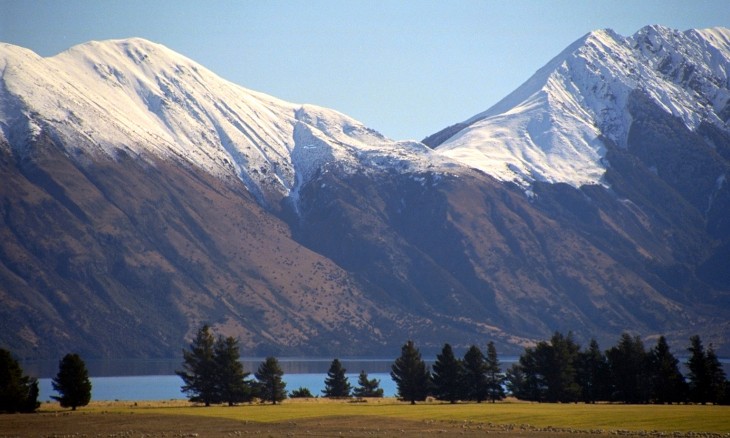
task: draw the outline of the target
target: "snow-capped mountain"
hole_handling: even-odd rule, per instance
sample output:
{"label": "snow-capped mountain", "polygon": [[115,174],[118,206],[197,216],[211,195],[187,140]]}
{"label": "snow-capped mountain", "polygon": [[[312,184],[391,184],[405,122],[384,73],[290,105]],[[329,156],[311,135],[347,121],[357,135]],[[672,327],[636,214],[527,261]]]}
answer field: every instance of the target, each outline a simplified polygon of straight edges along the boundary
{"label": "snow-capped mountain", "polygon": [[235,85],[165,47],[139,39],[87,43],[46,59],[18,46],[0,45],[0,334],[0,343],[24,357],[55,357],[72,349],[90,357],[172,357],[204,321],[223,334],[239,337],[247,355],[390,355],[411,338],[428,354],[436,353],[446,340],[459,348],[494,340],[502,352],[513,354],[558,330],[608,345],[627,330],[651,339],[662,333],[677,346],[698,332],[724,354],[730,350],[728,326],[730,234],[730,145],[728,93],[728,30],[721,29],[681,32],[654,26],[626,39],[609,31],[596,31],[577,41],[512,94],[486,112],[428,138],[425,143],[392,141],[333,109],[288,103]]}
{"label": "snow-capped mountain", "polygon": [[273,206],[286,196],[296,197],[297,186],[324,163],[334,161],[345,167],[376,168],[380,165],[426,167],[433,162],[429,149],[416,142],[395,142],[336,111],[311,105],[292,104],[236,85],[224,80],[200,65],[160,45],[141,39],[127,39],[82,44],[51,58],[41,58],[29,50],[5,44],[0,45],[0,69],[4,88],[0,108],[0,135],[10,140],[24,136],[37,136],[41,129],[49,129],[74,148],[113,156],[121,149],[133,155],[180,159],[222,178],[238,177],[262,203]]}
{"label": "snow-capped mountain", "polygon": [[730,126],[730,29],[719,28],[681,32],[660,26],[647,26],[628,38],[609,30],[594,31],[579,39],[537,72],[520,87],[488,110],[424,140],[443,154],[484,171],[503,181],[514,181],[525,187],[534,181],[561,182],[578,187],[584,184],[606,184],[603,177],[610,163],[606,159],[606,140],[625,148],[632,121],[628,108],[631,92],[641,92],[668,114],[681,120],[688,129],[695,131],[703,121],[728,132]]}

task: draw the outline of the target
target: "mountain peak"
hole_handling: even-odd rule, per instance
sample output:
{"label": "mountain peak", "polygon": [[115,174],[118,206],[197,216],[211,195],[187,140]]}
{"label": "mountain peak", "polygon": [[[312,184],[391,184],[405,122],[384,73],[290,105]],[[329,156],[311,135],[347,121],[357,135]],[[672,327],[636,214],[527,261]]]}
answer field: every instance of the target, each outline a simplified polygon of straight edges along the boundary
{"label": "mountain peak", "polygon": [[130,62],[139,65],[145,63],[153,63],[158,67],[167,64],[178,64],[197,65],[195,62],[172,50],[163,45],[138,37],[131,38],[90,41],[75,46],[53,57],[66,60],[70,58],[77,59],[103,60],[107,62],[123,63]]}
{"label": "mountain peak", "polygon": [[577,187],[586,184],[603,184],[602,178],[606,168],[604,138],[625,147],[631,121],[628,105],[630,95],[635,89],[647,95],[661,108],[674,117],[680,118],[689,129],[695,130],[703,121],[727,130],[726,118],[717,115],[727,111],[730,90],[727,73],[730,69],[730,32],[726,29],[681,32],[662,26],[645,26],[630,37],[624,37],[609,29],[594,31],[577,40],[537,72],[520,87],[488,110],[432,136],[425,140],[445,155],[486,172],[501,180],[515,182],[526,187],[534,181],[563,182]]}
{"label": "mountain peak", "polygon": [[622,40],[626,38],[616,32],[610,28],[604,28],[592,31],[585,35],[585,37],[576,41],[581,42],[582,41],[584,45],[588,40],[598,40],[603,41],[612,40]]}
{"label": "mountain peak", "polygon": [[431,152],[414,144],[395,142],[336,111],[311,105],[289,103],[267,95],[249,90],[225,80],[199,64],[161,45],[139,38],[86,42],[50,58],[42,58],[29,52],[23,57],[12,55],[11,62],[13,72],[3,76],[10,97],[0,102],[0,125],[6,138],[33,137],[46,128],[82,150],[114,157],[120,149],[134,156],[181,160],[223,179],[236,178],[241,180],[255,197],[264,205],[277,206],[284,197],[293,196],[307,175],[313,175],[316,167],[333,160],[344,163],[352,169],[373,169],[371,160],[377,155],[379,163],[401,162],[406,155],[415,167],[432,165]]}

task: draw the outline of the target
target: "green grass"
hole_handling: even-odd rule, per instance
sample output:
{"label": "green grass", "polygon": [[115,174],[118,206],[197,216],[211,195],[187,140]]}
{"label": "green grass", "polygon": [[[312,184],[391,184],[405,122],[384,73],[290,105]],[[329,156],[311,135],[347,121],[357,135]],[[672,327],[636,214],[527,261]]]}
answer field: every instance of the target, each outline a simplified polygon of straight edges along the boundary
{"label": "green grass", "polygon": [[413,406],[390,399],[371,399],[363,403],[354,403],[346,401],[332,401],[324,399],[286,401],[277,406],[256,404],[231,407],[223,406],[203,407],[180,404],[153,404],[134,406],[119,404],[86,407],[83,411],[126,412],[201,416],[263,423],[284,422],[321,418],[351,417],[366,416],[407,420],[426,421],[466,422],[502,425],[529,426],[535,428],[546,428],[613,431],[618,430],[674,432],[705,432],[730,434],[730,406],[671,405],[575,404],[538,404],[514,402],[451,405],[437,402],[423,403]]}

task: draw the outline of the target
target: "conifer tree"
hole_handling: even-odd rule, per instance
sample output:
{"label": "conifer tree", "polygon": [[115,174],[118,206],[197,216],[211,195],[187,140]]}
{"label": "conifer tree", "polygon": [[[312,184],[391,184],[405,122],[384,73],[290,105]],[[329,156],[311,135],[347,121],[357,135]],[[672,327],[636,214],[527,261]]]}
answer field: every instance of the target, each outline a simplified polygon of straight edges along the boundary
{"label": "conifer tree", "polygon": [[412,405],[417,401],[425,400],[428,394],[430,382],[430,374],[427,367],[413,341],[408,340],[401,350],[401,356],[397,358],[391,368],[391,376],[398,388],[398,395],[401,399],[409,401]]}
{"label": "conifer tree", "polygon": [[252,383],[246,380],[250,373],[244,371],[243,366],[240,361],[240,357],[238,340],[232,337],[219,337],[214,348],[214,358],[217,390],[214,398],[226,403],[231,406],[237,403],[250,401],[253,396]]}
{"label": "conifer tree", "polygon": [[684,378],[679,370],[679,362],[671,352],[666,340],[664,336],[660,336],[655,347],[650,351],[650,368],[652,377],[651,381],[652,391],[651,389],[652,398],[655,403],[678,403],[685,400],[687,391],[686,384]]}
{"label": "conifer tree", "polygon": [[443,400],[448,401],[453,404],[458,400],[464,398],[464,393],[463,376],[464,372],[462,362],[456,358],[450,345],[447,342],[443,347],[441,353],[437,355],[436,360],[433,366],[432,376],[434,396],[439,400]]}
{"label": "conifer tree", "polygon": [[516,389],[519,393],[518,397],[535,401],[564,402],[574,402],[580,398],[581,390],[578,380],[578,372],[577,368],[580,348],[572,339],[572,334],[564,335],[556,331],[551,338],[550,342],[542,341],[535,346],[526,348],[517,365],[510,368],[509,377],[512,381],[518,378],[517,383],[510,382],[510,387]]}
{"label": "conifer tree", "polygon": [[507,369],[505,379],[505,384],[509,395],[519,399],[525,399],[524,390],[526,385],[525,380],[525,375],[522,367],[519,362],[514,363]]}
{"label": "conifer tree", "polygon": [[692,354],[688,360],[687,365],[689,371],[688,376],[690,391],[690,398],[693,402],[705,404],[710,400],[711,384],[710,374],[707,365],[707,360],[705,350],[699,335],[695,335],[690,338],[691,345],[687,350]]}
{"label": "conifer tree", "polygon": [[490,341],[487,346],[487,353],[485,361],[486,389],[487,398],[494,403],[497,400],[501,400],[505,398],[505,394],[503,386],[504,379],[501,373],[501,367],[494,343]]}
{"label": "conifer tree", "polygon": [[325,389],[322,391],[325,397],[334,398],[345,398],[350,397],[351,386],[346,375],[346,370],[338,359],[336,357],[332,362],[327,374],[325,381]]}
{"label": "conifer tree", "polygon": [[290,392],[289,397],[293,399],[296,398],[313,398],[313,395],[309,389],[304,387],[300,387]]}
{"label": "conifer tree", "polygon": [[690,399],[695,402],[706,404],[707,402],[716,403],[728,403],[730,389],[728,387],[728,383],[725,372],[711,344],[705,352],[700,336],[696,335],[690,338],[691,345],[688,349],[691,355],[687,363],[689,370],[688,376],[690,391]]}
{"label": "conifer tree", "polygon": [[358,382],[358,386],[353,390],[355,397],[374,397],[376,398],[383,397],[384,391],[383,389],[379,387],[381,381],[377,379],[369,379],[367,374],[363,369],[359,375]]}
{"label": "conifer tree", "polygon": [[539,370],[539,365],[536,351],[536,347],[526,347],[524,352],[520,357],[518,362],[512,365],[507,374],[508,381],[507,385],[512,395],[522,400],[539,401],[544,401],[546,398],[546,387],[545,380]]}
{"label": "conifer tree", "polygon": [[586,403],[594,403],[600,400],[609,400],[610,396],[609,391],[610,382],[609,371],[607,360],[603,352],[601,351],[597,341],[592,339],[587,350],[580,352],[578,356],[577,377],[578,384],[581,388],[581,398]]}
{"label": "conifer tree", "polygon": [[85,363],[78,354],[73,353],[69,353],[59,362],[59,370],[57,376],[52,379],[52,388],[61,395],[51,397],[60,402],[61,407],[70,407],[74,410],[79,407],[88,405],[91,399],[91,395],[92,385],[89,379]]}
{"label": "conifer tree", "polygon": [[183,350],[183,370],[175,372],[184,382],[181,388],[184,393],[188,394],[190,401],[203,403],[207,406],[220,402],[220,396],[218,384],[218,365],[215,359],[215,340],[207,324],[198,330],[189,350]]}
{"label": "conifer tree", "polygon": [[271,401],[274,405],[286,398],[286,383],[282,380],[283,372],[279,365],[278,360],[274,357],[267,357],[264,362],[260,364],[255,374],[255,376],[258,381],[258,393],[260,398],[264,401]]}
{"label": "conifer tree", "polygon": [[712,344],[710,344],[707,350],[706,357],[706,365],[710,381],[709,390],[709,399],[712,403],[717,404],[724,402],[728,384],[725,372],[715,352]]}
{"label": "conifer tree", "polygon": [[643,403],[649,401],[650,391],[650,374],[648,370],[648,357],[641,339],[637,336],[632,338],[629,334],[623,333],[618,344],[607,351],[606,355],[609,363],[614,390],[614,399],[628,403]]}
{"label": "conifer tree", "polygon": [[466,398],[470,400],[475,400],[480,403],[487,398],[487,384],[485,358],[478,346],[472,345],[465,354],[463,361],[464,371],[464,384]]}
{"label": "conifer tree", "polygon": [[571,332],[566,336],[559,332],[555,332],[546,348],[545,354],[546,362],[543,371],[548,387],[548,401],[567,402],[572,402],[577,401],[580,397],[581,389],[578,384],[577,379],[577,371],[576,367],[580,348],[575,342]]}
{"label": "conifer tree", "polygon": [[33,412],[39,407],[38,398],[38,384],[37,379],[25,376],[19,363],[8,350],[0,349],[0,412],[10,413],[19,412]]}

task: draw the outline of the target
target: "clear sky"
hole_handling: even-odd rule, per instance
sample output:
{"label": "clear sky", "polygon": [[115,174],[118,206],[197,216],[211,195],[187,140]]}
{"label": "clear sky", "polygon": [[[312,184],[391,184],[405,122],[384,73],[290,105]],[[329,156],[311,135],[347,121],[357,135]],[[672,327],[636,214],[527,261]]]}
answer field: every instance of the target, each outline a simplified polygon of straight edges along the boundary
{"label": "clear sky", "polygon": [[85,41],[132,37],[142,37],[164,45],[196,61],[234,83],[293,102],[317,104],[343,112],[394,139],[419,139],[486,109],[511,92],[560,51],[592,29],[610,28],[627,37],[647,24],[660,24],[681,30],[719,26],[730,27],[730,0],[497,0],[489,1],[401,0],[358,1],[308,0],[167,1],[149,0],[0,0],[0,41],[23,46],[47,57]]}

